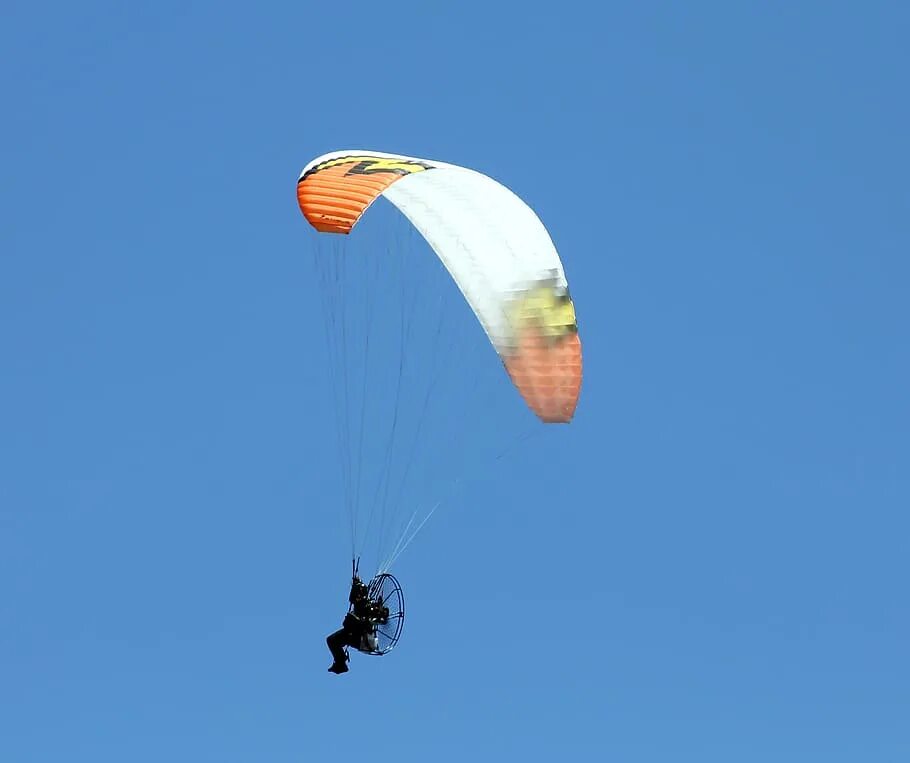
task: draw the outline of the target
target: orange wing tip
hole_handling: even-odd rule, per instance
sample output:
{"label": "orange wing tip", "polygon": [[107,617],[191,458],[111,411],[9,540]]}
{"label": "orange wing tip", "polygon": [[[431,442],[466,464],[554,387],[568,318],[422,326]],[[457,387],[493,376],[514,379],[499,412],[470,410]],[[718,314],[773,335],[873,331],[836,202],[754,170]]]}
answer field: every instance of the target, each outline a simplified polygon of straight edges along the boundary
{"label": "orange wing tip", "polygon": [[505,367],[514,384],[530,409],[545,423],[568,423],[573,419],[577,406],[582,380],[582,358],[580,338],[577,333],[566,335],[555,343],[539,331],[530,329],[520,335],[514,351],[504,358]]}
{"label": "orange wing tip", "polygon": [[297,183],[297,195],[300,208],[309,223],[319,232],[349,234],[365,211],[381,193],[393,183],[409,175],[431,169],[433,165],[425,162],[400,158],[376,157],[361,155],[348,155],[334,158],[316,165],[303,174]]}

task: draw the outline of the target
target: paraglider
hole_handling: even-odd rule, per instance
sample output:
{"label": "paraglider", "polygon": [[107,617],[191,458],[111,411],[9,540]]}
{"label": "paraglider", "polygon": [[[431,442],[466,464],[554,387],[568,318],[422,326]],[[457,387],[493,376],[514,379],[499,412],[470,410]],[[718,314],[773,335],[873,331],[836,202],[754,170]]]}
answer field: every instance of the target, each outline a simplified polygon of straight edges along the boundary
{"label": "paraglider", "polygon": [[[390,202],[431,249],[449,281],[455,285],[477,320],[513,386],[530,411],[544,424],[570,423],[575,414],[582,381],[582,354],[575,309],[561,261],[547,230],[530,206],[509,189],[481,172],[448,163],[374,151],[350,150],[327,153],[306,164],[297,180],[299,210],[319,235],[317,241],[347,239],[380,197]],[[331,672],[347,671],[347,647],[371,654],[386,654],[398,641],[404,616],[400,587],[388,573],[391,566],[437,508],[401,509],[404,484],[413,473],[413,454],[438,452],[447,455],[455,448],[455,439],[446,435],[430,447],[426,411],[445,374],[421,361],[422,355],[414,352],[419,328],[431,323],[415,309],[403,285],[396,304],[394,279],[407,280],[416,269],[412,262],[395,262],[395,246],[373,250],[358,260],[340,247],[316,255],[329,336],[329,360],[341,455],[340,459],[351,532],[352,559],[359,559],[361,545],[368,536],[375,537],[379,559],[376,576],[367,586],[354,574],[346,623],[327,640],[334,659]],[[376,341],[374,333],[383,321],[393,325],[400,319],[401,332],[393,341]],[[389,408],[386,435],[367,423],[368,411]],[[401,389],[408,372],[427,377],[420,393],[409,395]],[[439,332],[429,327],[422,348],[439,354]],[[398,617],[382,615],[390,596],[402,605]],[[362,487],[369,466],[378,474],[374,491]],[[366,377],[391,369],[388,388]],[[401,479],[391,477],[396,455],[401,455]],[[401,432],[409,422],[414,433],[409,443]],[[377,444],[373,457],[367,441],[372,434]],[[454,418],[465,420],[471,406]],[[405,513],[396,519],[391,513],[399,509]],[[413,294],[426,291],[420,283]],[[402,409],[411,403],[411,415]],[[397,347],[398,358],[388,355]]]}
{"label": "paraglider", "polygon": [[334,661],[327,671],[339,674],[348,672],[349,647],[366,654],[377,655],[387,654],[396,644],[400,635],[404,618],[403,594],[397,580],[388,573],[378,576],[367,586],[359,577],[355,566],[349,597],[349,609],[343,621],[341,628],[328,636],[326,641]]}

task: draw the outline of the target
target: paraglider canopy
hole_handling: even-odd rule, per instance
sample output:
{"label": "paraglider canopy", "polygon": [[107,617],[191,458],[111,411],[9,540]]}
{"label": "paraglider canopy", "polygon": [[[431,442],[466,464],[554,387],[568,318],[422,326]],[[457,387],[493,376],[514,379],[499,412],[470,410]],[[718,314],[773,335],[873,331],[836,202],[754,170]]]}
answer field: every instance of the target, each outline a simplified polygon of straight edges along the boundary
{"label": "paraglider canopy", "polygon": [[379,195],[393,203],[427,241],[457,285],[501,359],[510,378],[530,409],[545,423],[567,423],[574,417],[582,381],[582,355],[575,310],[560,259],[545,227],[530,207],[504,185],[481,173],[452,164],[387,153],[357,150],[332,152],[316,158],[305,167],[298,180],[297,195],[301,211],[316,231],[348,235]]}

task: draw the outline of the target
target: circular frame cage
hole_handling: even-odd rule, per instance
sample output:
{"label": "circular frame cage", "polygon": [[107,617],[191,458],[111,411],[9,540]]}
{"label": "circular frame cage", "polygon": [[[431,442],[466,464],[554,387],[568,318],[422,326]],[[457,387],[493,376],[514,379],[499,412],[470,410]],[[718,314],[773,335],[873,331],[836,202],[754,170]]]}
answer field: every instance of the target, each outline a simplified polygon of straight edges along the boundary
{"label": "circular frame cage", "polygon": [[394,648],[400,637],[404,620],[404,599],[402,589],[396,578],[388,573],[382,573],[371,580],[368,589],[368,597],[380,606],[387,609],[387,614],[375,627],[373,632],[366,637],[363,647],[358,650],[363,653],[378,656],[386,654]]}

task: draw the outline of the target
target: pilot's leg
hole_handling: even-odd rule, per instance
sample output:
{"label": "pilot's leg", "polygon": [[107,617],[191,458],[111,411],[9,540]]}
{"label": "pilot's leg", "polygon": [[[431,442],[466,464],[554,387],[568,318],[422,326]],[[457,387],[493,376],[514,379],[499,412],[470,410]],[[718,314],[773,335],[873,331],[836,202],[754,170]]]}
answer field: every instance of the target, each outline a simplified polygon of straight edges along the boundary
{"label": "pilot's leg", "polygon": [[330,672],[341,673],[348,671],[347,662],[347,656],[345,653],[344,648],[349,640],[348,635],[344,629],[340,629],[327,637],[326,641],[334,661],[332,665],[329,669]]}

